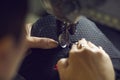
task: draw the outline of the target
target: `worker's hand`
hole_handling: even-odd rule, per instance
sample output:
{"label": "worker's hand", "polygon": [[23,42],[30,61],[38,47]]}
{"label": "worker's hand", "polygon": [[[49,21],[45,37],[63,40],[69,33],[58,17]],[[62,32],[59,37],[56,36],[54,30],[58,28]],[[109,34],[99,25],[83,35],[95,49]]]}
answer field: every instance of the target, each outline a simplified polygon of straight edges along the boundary
{"label": "worker's hand", "polygon": [[16,44],[14,38],[10,36],[6,36],[2,39],[0,39],[0,80],[13,80],[10,78],[13,78],[17,71],[20,66],[21,62],[26,56],[26,52],[28,48],[39,48],[48,49],[57,47],[57,42],[55,40],[47,38],[43,38],[33,37],[30,36],[32,25],[30,24],[28,24],[23,31],[20,41]]}
{"label": "worker's hand", "polygon": [[26,37],[28,48],[38,48],[47,49],[54,48],[58,46],[58,42],[54,40],[49,38],[37,37],[33,37],[30,35],[31,33],[32,24],[27,24],[26,27]]}
{"label": "worker's hand", "polygon": [[58,67],[58,71],[60,76],[60,80],[115,80],[115,76],[112,64],[110,58],[104,50],[100,47],[95,46],[93,43],[89,42],[84,39],[81,40],[77,42],[79,43],[73,45],[72,48],[69,53],[69,57],[67,58],[66,58],[59,60],[57,65]]}

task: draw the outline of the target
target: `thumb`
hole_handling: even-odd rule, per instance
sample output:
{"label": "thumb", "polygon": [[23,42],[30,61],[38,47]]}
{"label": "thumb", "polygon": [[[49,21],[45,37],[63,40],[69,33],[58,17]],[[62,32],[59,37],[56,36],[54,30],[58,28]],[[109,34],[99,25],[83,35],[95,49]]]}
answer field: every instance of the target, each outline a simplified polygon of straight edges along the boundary
{"label": "thumb", "polygon": [[57,62],[58,73],[59,72],[63,72],[61,71],[65,72],[64,71],[68,66],[68,59],[67,58],[63,58],[61,59]]}
{"label": "thumb", "polygon": [[27,39],[28,47],[31,48],[36,48],[49,49],[54,48],[58,46],[58,42],[54,40],[49,38],[35,37],[28,37]]}

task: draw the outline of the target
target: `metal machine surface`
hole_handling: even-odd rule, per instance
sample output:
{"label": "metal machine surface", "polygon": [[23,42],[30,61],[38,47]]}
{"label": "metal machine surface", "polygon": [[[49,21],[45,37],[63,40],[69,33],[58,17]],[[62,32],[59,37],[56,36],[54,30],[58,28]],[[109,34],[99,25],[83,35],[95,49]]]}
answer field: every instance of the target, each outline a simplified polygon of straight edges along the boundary
{"label": "metal machine surface", "polygon": [[77,20],[79,17],[79,15],[84,15],[91,19],[100,23],[103,24],[108,25],[106,26],[111,27],[115,29],[120,30],[120,17],[119,12],[120,14],[120,7],[119,9],[120,5],[119,6],[120,2],[119,0],[30,0],[30,12],[34,13],[38,15],[38,13],[40,17],[41,16],[47,11],[47,12],[52,14],[56,16],[58,18],[63,21],[71,22],[72,23],[77,22]]}
{"label": "metal machine surface", "polygon": [[[97,0],[91,0],[93,1],[89,0],[84,1],[86,0],[41,0],[42,5],[43,9],[47,11],[49,13],[53,15],[62,22],[61,25],[62,23],[64,24],[59,27],[63,28],[59,36],[59,42],[61,46],[61,47],[65,48],[65,47],[70,45],[69,37],[69,33],[73,32],[75,32],[75,26],[77,23],[79,19],[80,15],[82,15],[82,11],[83,11],[89,8],[97,7],[105,2],[105,0],[102,0],[102,2]],[[71,34],[73,35],[75,33]]]}

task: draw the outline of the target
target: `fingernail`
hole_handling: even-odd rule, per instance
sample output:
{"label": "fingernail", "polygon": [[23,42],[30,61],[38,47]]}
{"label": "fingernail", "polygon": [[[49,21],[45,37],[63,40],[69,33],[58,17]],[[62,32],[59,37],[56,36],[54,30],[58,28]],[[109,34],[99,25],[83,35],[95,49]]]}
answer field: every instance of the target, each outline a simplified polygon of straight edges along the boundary
{"label": "fingernail", "polygon": [[80,39],[83,40],[87,40],[84,38]]}
{"label": "fingernail", "polygon": [[80,43],[76,42],[73,44],[77,45]]}
{"label": "fingernail", "polygon": [[50,47],[54,48],[58,46],[58,42],[52,39],[51,40],[49,43]]}
{"label": "fingernail", "polygon": [[100,45],[99,48],[103,50],[103,49]]}

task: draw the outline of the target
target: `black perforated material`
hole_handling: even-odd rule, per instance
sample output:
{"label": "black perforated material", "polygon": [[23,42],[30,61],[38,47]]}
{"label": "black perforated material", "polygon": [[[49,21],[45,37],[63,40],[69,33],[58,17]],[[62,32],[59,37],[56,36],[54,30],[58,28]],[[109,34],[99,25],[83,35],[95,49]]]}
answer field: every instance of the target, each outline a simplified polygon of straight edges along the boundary
{"label": "black perforated material", "polygon": [[[53,70],[54,66],[59,59],[63,57],[66,57],[68,52],[69,52],[70,48],[68,47],[64,49],[60,47],[57,48],[48,50],[38,49],[32,49],[33,53],[32,51],[33,54],[30,55],[26,62],[30,64],[26,66],[28,67],[32,67],[30,68],[34,70],[26,70],[28,74],[29,75],[28,80],[59,80],[59,77],[57,71]],[[120,70],[120,53],[113,45],[104,35],[96,26],[95,24],[86,18],[85,17],[81,17],[78,24],[77,25],[77,33],[76,31],[75,35],[70,35],[70,39],[72,43],[73,42],[77,41],[82,38],[86,38],[87,40],[92,42],[98,46],[102,46],[104,49],[110,56],[114,65],[114,68],[118,70]],[[49,15],[49,16],[44,17],[38,20],[33,26],[31,35],[33,36],[42,37],[46,37],[54,39],[58,41],[58,36],[57,31],[58,31],[56,19],[54,16]]]}

